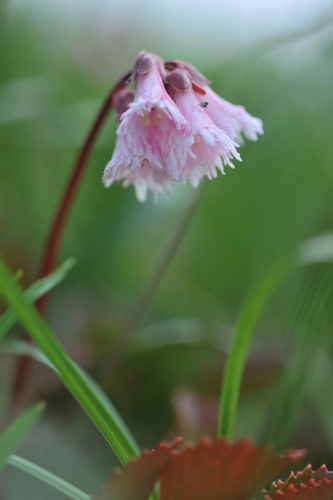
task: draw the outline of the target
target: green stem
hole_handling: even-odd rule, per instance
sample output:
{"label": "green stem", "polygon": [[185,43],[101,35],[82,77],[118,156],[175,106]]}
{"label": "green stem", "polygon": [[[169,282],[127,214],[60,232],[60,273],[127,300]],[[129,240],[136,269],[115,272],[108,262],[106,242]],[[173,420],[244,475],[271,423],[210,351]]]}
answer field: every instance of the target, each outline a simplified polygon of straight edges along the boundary
{"label": "green stem", "polygon": [[144,316],[151,301],[168,269],[174,257],[186,234],[196,210],[200,203],[207,185],[207,180],[203,180],[201,184],[191,195],[179,218],[172,227],[161,247],[155,262],[150,269],[144,284],[140,295],[136,302],[129,311],[126,318],[118,331],[116,340],[112,343],[112,352],[103,359],[100,369],[102,373],[103,385],[107,385],[109,379],[112,374],[110,367],[114,367],[121,357],[128,344],[132,334],[136,329]]}
{"label": "green stem", "polygon": [[[99,111],[83,142],[76,160],[71,170],[70,175],[57,207],[53,221],[51,223],[40,265],[38,274],[38,278],[42,278],[51,272],[55,266],[67,221],[92,151],[103,125],[113,106],[113,99],[116,92],[123,88],[130,73],[126,73],[114,86],[106,98]],[[12,391],[13,401],[18,401],[22,394],[28,375],[30,368],[30,358],[21,357],[17,366]],[[37,309],[43,314],[45,310],[49,295],[47,292],[37,300],[36,305]],[[29,340],[29,331],[25,336]]]}
{"label": "green stem", "polygon": [[157,290],[185,235],[190,225],[190,223],[202,198],[204,192],[208,182],[204,179],[201,184],[192,194],[179,218],[172,227],[170,232],[167,236],[157,257],[156,261],[147,277],[141,293],[136,303],[130,311],[121,332],[126,332],[126,336],[130,334],[137,326],[144,315],[151,300]]}

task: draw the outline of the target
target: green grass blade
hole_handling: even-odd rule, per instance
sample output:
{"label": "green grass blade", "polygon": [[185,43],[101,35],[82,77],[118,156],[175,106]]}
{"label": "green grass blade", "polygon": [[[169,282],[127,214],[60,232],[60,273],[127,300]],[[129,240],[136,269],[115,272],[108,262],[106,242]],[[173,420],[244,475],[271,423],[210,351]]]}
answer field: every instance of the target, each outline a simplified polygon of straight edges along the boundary
{"label": "green grass blade", "polygon": [[278,285],[284,278],[291,267],[292,259],[287,259],[272,267],[249,296],[243,307],[236,327],[232,344],[225,370],[221,393],[220,403],[218,436],[219,438],[226,437],[231,442],[233,441],[238,402],[241,383],[249,349],[253,330],[263,309]]}
{"label": "green grass blade", "polygon": [[63,493],[73,500],[90,500],[91,497],[66,481],[60,478],[52,473],[33,463],[15,455],[11,455],[9,458],[7,463],[33,476],[47,484],[53,488]]}
{"label": "green grass blade", "polygon": [[301,244],[297,253],[297,266],[303,266],[317,264],[317,267],[312,270],[312,277],[305,285],[303,292],[299,300],[292,323],[291,332],[292,347],[289,356],[288,362],[278,384],[276,393],[266,419],[266,423],[261,438],[261,442],[273,442],[276,448],[280,448],[286,445],[289,437],[295,425],[310,383],[310,378],[316,359],[315,353],[326,340],[326,335],[322,333],[327,329],[323,322],[325,318],[325,312],[331,303],[333,290],[333,266],[324,265],[333,261],[333,234],[328,233],[308,240]]}
{"label": "green grass blade", "polygon": [[279,382],[277,392],[274,397],[267,419],[266,432],[261,438],[273,442],[276,447],[280,448],[288,444],[288,438],[296,424],[303,400],[307,392],[311,375],[316,359],[316,353],[323,345],[327,339],[327,329],[325,323],[325,312],[332,303],[333,289],[333,266],[321,268],[316,274],[316,279],[308,286],[298,313],[295,317],[291,331],[291,337],[293,345],[284,371]]}
{"label": "green grass blade", "polygon": [[15,451],[24,439],[40,414],[45,407],[45,403],[39,403],[27,410],[12,423],[3,433],[0,437],[0,470],[3,468],[7,461],[9,456]]}
{"label": "green grass blade", "polygon": [[[55,371],[59,375],[58,371],[55,367],[41,351],[32,343],[22,340],[13,340],[11,341],[2,341],[0,344],[0,353],[6,353],[31,357],[33,359],[46,365]],[[87,372],[86,372],[72,361],[85,379],[92,387],[107,409],[113,416],[117,424],[130,441],[131,439],[134,447],[136,445],[127,427],[109,398],[96,382],[91,378]]]}
{"label": "green grass blade", "polygon": [[[25,292],[27,299],[31,302],[33,302],[59,284],[66,276],[70,270],[75,264],[75,258],[69,258],[55,270],[47,276],[33,283]],[[6,313],[4,313],[0,319],[0,341],[17,321],[17,316],[13,310],[9,309]]]}
{"label": "green grass blade", "polygon": [[[333,261],[333,234],[326,234],[303,242],[294,254],[272,267],[259,284],[249,296],[242,309],[236,328],[229,356],[227,362],[221,391],[218,434],[219,438],[226,437],[231,441],[233,440],[240,388],[243,374],[254,328],[260,315],[275,289],[291,271],[302,266]],[[290,393],[286,393],[283,405],[289,405]],[[299,360],[305,353],[297,354]]]}
{"label": "green grass blade", "polygon": [[53,364],[64,384],[77,400],[104,436],[117,455],[121,463],[125,464],[132,456],[137,456],[139,450],[133,438],[127,435],[118,424],[117,419],[109,410],[96,392],[95,388],[84,375],[82,371],[69,357],[49,327],[29,302],[12,277],[0,258],[0,288],[6,301],[15,311],[20,321],[28,331],[30,335],[40,349],[49,360]]}
{"label": "green grass blade", "polygon": [[29,357],[35,360],[42,363],[55,370],[54,366],[49,361],[44,355],[35,345],[30,342],[23,340],[16,339],[14,340],[4,340],[0,342],[0,354],[9,354]]}

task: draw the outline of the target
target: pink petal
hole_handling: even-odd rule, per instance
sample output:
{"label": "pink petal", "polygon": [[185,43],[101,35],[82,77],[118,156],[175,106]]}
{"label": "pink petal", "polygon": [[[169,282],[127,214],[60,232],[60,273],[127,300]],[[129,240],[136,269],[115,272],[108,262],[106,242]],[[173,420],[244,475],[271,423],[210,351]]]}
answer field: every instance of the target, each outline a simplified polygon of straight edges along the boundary
{"label": "pink petal", "polygon": [[188,178],[193,185],[197,186],[203,176],[207,175],[210,179],[217,176],[216,167],[223,172],[223,164],[233,167],[230,159],[235,158],[241,161],[240,155],[236,150],[237,145],[225,132],[221,130],[215,125],[206,112],[205,108],[200,107],[196,93],[192,90],[185,92],[176,92],[175,101],[183,115],[191,126],[194,137],[194,142],[189,153],[185,167],[182,171],[182,181],[185,182]]}
{"label": "pink petal", "polygon": [[[155,63],[148,71],[145,65],[145,73],[137,75],[137,85],[134,102],[129,105],[129,109],[121,115],[121,122],[117,132],[118,137],[112,160],[107,164],[103,178],[104,184],[108,187],[116,180],[128,177],[129,172],[136,178],[141,167],[148,162],[150,166],[149,175],[139,175],[139,181],[134,184],[142,186],[144,179],[149,179],[148,189],[154,184],[154,193],[159,193],[161,185],[170,187],[170,179],[179,180],[179,173],[185,165],[193,140],[190,127],[173,101],[166,92],[160,71],[161,60],[157,56],[153,55]],[[140,189],[141,199],[143,198],[143,189]],[[156,169],[155,174],[150,168]],[[128,184],[133,182],[129,179]],[[158,177],[157,172],[161,173]]]}
{"label": "pink petal", "polygon": [[139,171],[135,175],[128,170],[124,169],[116,180],[124,179],[123,186],[126,187],[133,185],[136,193],[137,199],[142,202],[146,201],[148,189],[154,196],[155,203],[158,199],[158,196],[164,192],[170,193],[174,180],[164,173],[164,172],[156,170],[148,161],[144,161]]}
{"label": "pink petal", "polygon": [[244,133],[248,139],[257,140],[257,134],[263,134],[263,126],[262,121],[258,118],[253,117],[247,112],[243,106],[235,105],[218,96],[209,86],[205,84],[204,88],[206,92],[205,99],[209,104],[207,108],[207,113],[216,126],[222,130],[233,140],[240,142],[241,133]]}

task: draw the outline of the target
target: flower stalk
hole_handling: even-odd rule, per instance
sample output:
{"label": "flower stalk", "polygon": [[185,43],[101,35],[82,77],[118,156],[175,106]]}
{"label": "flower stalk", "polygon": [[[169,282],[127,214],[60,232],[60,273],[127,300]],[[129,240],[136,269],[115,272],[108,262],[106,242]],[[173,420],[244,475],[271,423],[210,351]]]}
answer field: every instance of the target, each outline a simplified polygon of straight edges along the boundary
{"label": "flower stalk", "polygon": [[[122,181],[125,188],[133,184],[139,201],[145,201],[149,190],[157,201],[159,194],[170,190],[175,182],[190,183],[196,188],[204,177],[211,179],[217,176],[218,170],[224,173],[224,166],[233,167],[232,160],[242,160],[236,148],[242,141],[242,134],[254,141],[263,131],[261,119],[253,117],[241,106],[237,106],[222,99],[209,88],[209,81],[191,64],[176,60],[166,62],[154,54],[143,51],[138,55],[133,68],[117,82],[103,104],[82,146],[62,196],[49,231],[38,275],[39,279],[51,272],[55,266],[66,223],[93,147],[108,114],[114,108],[118,122],[117,139],[113,155],[106,167],[103,177],[104,186],[108,187],[116,181]],[[133,329],[158,285],[160,278],[175,250],[171,248],[170,253],[145,291],[131,318],[129,330]],[[18,399],[30,362],[28,358],[21,358],[14,381],[13,400]],[[45,311],[48,295],[44,295],[35,303],[41,315]],[[127,87],[133,79],[135,83],[135,92]]]}
{"label": "flower stalk", "polygon": [[[90,155],[107,117],[111,111],[114,105],[114,97],[124,88],[131,73],[130,72],[125,75],[114,85],[101,107],[83,143],[73,167],[57,208],[49,230],[41,260],[39,270],[37,275],[37,279],[42,278],[51,272],[55,267],[67,221],[82,179],[86,169]],[[17,402],[20,398],[30,369],[31,359],[24,356],[19,359],[14,379],[12,391],[13,402]],[[50,294],[45,294],[36,301],[36,306],[41,315],[44,315],[48,300]],[[31,338],[27,332],[24,337],[28,340]]]}

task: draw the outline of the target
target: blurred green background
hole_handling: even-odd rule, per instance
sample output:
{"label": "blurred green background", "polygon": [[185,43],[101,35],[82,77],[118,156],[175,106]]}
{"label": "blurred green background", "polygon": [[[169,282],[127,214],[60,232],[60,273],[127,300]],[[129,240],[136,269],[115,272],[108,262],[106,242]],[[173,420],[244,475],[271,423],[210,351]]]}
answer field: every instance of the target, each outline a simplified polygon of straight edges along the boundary
{"label": "blurred green background", "polygon": [[[141,446],[150,447],[159,440],[181,434],[196,441],[204,433],[214,435],[220,381],[234,325],[247,292],[269,266],[305,239],[333,230],[333,163],[332,117],[333,113],[333,13],[328,4],[271,2],[270,7],[255,1],[251,8],[240,0],[232,7],[208,1],[195,7],[186,1],[168,7],[152,2],[126,2],[119,6],[104,2],[0,1],[0,249],[12,271],[23,268],[22,284],[27,287],[34,279],[49,224],[79,146],[112,84],[131,67],[139,50],[147,49],[166,59],[187,59],[206,75],[217,93],[263,120],[265,133],[257,143],[247,141],[240,151],[243,161],[210,183],[176,255],[132,340],[115,364],[112,360],[112,342],[138,297],[165,240],[194,190],[189,186],[175,186],[171,195],[160,196],[158,204],[137,202],[132,188],[102,187],[101,176],[114,147],[116,125],[111,116],[95,148],[66,230],[59,261],[74,255],[78,263],[65,281],[53,292],[46,317],[70,353],[105,388]],[[117,462],[102,437],[46,368],[34,365],[24,405],[42,396],[48,403],[44,418],[20,450],[21,455],[47,468],[93,494]],[[288,362],[288,355],[298,334],[292,335],[294,315],[301,293],[309,288],[317,269],[294,273],[279,289],[258,325],[245,377],[237,427],[237,437],[252,436],[257,442],[274,417],[268,411],[276,393],[279,376]],[[331,308],[327,306],[315,325],[314,357],[316,362],[295,427],[284,445],[308,447],[314,468],[324,462],[333,467],[332,320]],[[64,498],[9,466],[3,473],[0,497],[7,500]],[[15,358],[3,354],[0,367],[2,420],[6,423]],[[18,327],[11,335],[21,335]]]}

